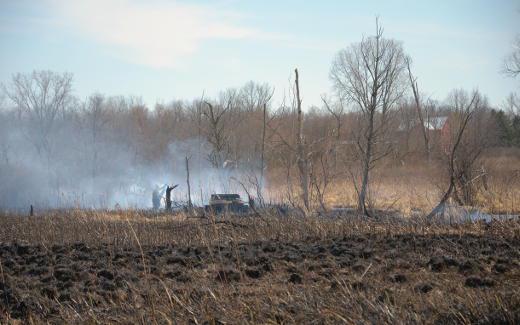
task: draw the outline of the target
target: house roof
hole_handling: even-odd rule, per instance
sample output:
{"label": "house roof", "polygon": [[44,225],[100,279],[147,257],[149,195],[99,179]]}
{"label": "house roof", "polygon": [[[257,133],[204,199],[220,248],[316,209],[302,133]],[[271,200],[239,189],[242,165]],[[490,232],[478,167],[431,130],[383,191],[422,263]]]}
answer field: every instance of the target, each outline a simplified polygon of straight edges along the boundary
{"label": "house roof", "polygon": [[426,129],[431,130],[441,130],[447,122],[448,118],[447,116],[443,116],[439,117],[432,117],[427,120],[429,121],[424,121],[424,125]]}
{"label": "house roof", "polygon": [[[440,116],[438,117],[430,117],[423,121],[424,122],[424,126],[426,130],[435,131],[441,130],[447,122],[448,118],[447,116]],[[418,126],[420,123],[419,119],[410,120],[410,123],[406,124],[406,121],[400,123],[397,130],[402,131],[409,130],[414,127]]]}

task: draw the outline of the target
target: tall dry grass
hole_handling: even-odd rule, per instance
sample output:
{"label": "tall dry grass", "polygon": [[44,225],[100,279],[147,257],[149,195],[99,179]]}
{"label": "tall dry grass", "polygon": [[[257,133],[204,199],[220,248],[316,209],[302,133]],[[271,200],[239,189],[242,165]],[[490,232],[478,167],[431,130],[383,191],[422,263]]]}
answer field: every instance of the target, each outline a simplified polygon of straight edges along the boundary
{"label": "tall dry grass", "polygon": [[[391,162],[386,162],[372,171],[369,192],[368,204],[374,209],[381,210],[392,210],[408,217],[427,214],[432,208],[436,206],[448,185],[447,175],[440,161],[433,161],[429,164],[420,159],[418,161],[399,164]],[[476,205],[473,207],[489,213],[500,214],[520,214],[520,156],[498,152],[489,154],[483,157],[475,164],[475,168],[485,171],[485,176],[478,178],[475,182],[477,189]],[[357,203],[357,195],[352,180],[346,172],[339,177],[335,178],[327,190],[325,198],[327,207],[344,206],[356,207]],[[283,194],[289,190],[284,183],[272,182],[270,190],[275,193],[275,197],[281,199],[288,196]],[[298,198],[298,192],[297,179],[293,179],[291,190],[292,198]],[[318,203],[314,202],[315,208],[320,208]]]}

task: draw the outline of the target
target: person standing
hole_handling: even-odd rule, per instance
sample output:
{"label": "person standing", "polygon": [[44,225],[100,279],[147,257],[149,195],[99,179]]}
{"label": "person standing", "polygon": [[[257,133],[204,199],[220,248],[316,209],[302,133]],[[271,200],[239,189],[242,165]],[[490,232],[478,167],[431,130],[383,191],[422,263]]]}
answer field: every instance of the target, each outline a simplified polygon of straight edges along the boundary
{"label": "person standing", "polygon": [[161,200],[162,194],[164,190],[167,185],[160,187],[157,185],[153,191],[152,195],[152,199],[153,209],[155,210],[159,210],[161,205]]}

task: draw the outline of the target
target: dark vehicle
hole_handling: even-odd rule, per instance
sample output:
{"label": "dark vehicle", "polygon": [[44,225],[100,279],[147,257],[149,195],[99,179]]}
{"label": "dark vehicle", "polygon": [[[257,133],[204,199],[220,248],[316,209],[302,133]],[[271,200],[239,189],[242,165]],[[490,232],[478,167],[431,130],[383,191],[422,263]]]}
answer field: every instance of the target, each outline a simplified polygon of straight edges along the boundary
{"label": "dark vehicle", "polygon": [[212,194],[210,198],[209,204],[205,206],[205,211],[210,212],[216,214],[223,214],[227,213],[234,214],[247,214],[249,211],[249,206],[244,203],[241,198],[239,194]]}

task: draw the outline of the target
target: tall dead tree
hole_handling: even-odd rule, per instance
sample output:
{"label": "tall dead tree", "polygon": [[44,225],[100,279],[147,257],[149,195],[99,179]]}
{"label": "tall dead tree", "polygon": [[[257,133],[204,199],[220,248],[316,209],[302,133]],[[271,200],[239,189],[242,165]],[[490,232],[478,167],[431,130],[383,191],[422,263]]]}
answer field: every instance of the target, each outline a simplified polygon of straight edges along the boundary
{"label": "tall dead tree", "polygon": [[302,200],[306,210],[308,211],[310,207],[309,204],[309,171],[308,160],[306,154],[305,145],[305,141],[303,133],[303,114],[301,105],[302,101],[300,96],[299,79],[298,69],[295,69],[295,95],[297,115],[296,149],[297,159],[297,165],[299,172],[301,195]]}
{"label": "tall dead tree", "polygon": [[411,69],[411,58],[407,56],[406,61],[406,65],[409,79],[413,94],[416,112],[418,117],[421,131],[423,137],[424,143],[425,154],[428,162],[430,162],[431,149],[430,146],[430,140],[427,125],[429,121],[429,117],[427,112],[425,121],[423,113],[425,109],[421,100],[419,91],[418,87],[417,78],[413,76]]}
{"label": "tall dead tree", "polygon": [[395,40],[383,38],[383,30],[376,19],[376,32],[375,36],[364,38],[360,43],[356,43],[338,53],[332,64],[330,77],[340,98],[352,101],[359,110],[360,123],[356,136],[357,148],[361,164],[361,173],[360,184],[356,185],[358,192],[358,210],[365,215],[369,215],[367,207],[367,198],[369,187],[369,176],[376,163],[391,152],[391,143],[385,140],[396,103],[402,96],[405,89],[404,84],[405,56],[401,44]]}

